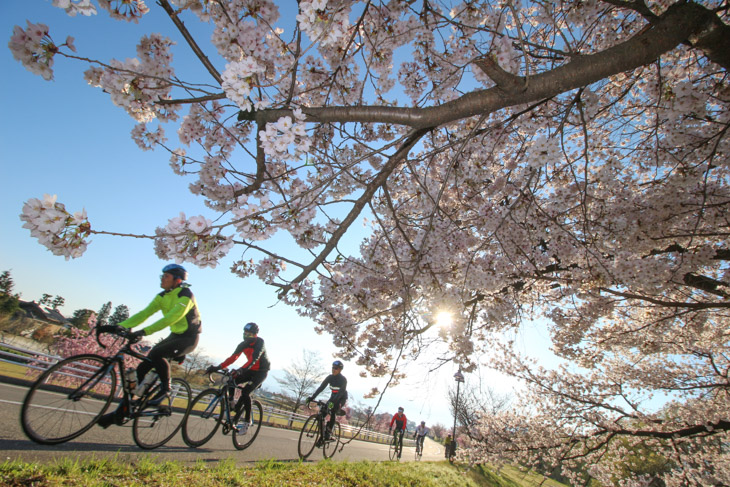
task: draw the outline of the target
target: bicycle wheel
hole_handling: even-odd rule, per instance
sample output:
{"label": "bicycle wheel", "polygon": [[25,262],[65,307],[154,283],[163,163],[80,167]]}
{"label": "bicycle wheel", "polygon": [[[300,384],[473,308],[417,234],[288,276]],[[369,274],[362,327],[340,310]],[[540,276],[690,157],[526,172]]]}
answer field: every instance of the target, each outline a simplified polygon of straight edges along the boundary
{"label": "bicycle wheel", "polygon": [[182,431],[184,441],[189,446],[195,448],[201,446],[211,439],[217,430],[223,417],[224,406],[222,395],[226,392],[214,388],[210,388],[201,392],[192,402],[188,413],[183,422]]}
{"label": "bicycle wheel", "polygon": [[256,400],[252,401],[251,416],[251,423],[246,433],[242,434],[238,433],[237,428],[234,427],[232,431],[232,439],[234,447],[239,450],[243,450],[252,444],[256,438],[261,427],[263,416],[263,408],[260,402]]}
{"label": "bicycle wheel", "polygon": [[335,422],[330,437],[330,439],[325,441],[323,445],[323,452],[324,458],[331,458],[335,453],[337,449],[339,442],[341,434],[341,430],[339,422]]}
{"label": "bicycle wheel", "polygon": [[44,372],[31,387],[25,397],[21,410],[21,424],[24,432],[32,440],[41,444],[56,444],[68,441],[79,436],[91,428],[106,410],[114,396],[117,382],[115,367],[108,367],[109,363],[106,358],[92,354],[85,354],[71,357],[60,361]]}
{"label": "bicycle wheel", "polygon": [[298,451],[300,459],[304,460],[311,454],[320,439],[320,427],[318,415],[314,414],[309,417],[304,424],[301,431],[298,443]]}
{"label": "bicycle wheel", "polygon": [[417,438],[416,442],[415,457],[415,461],[419,461],[421,460],[422,452],[422,446],[420,446]]}
{"label": "bicycle wheel", "polygon": [[391,440],[389,447],[389,459],[392,461],[396,459],[398,451],[398,447],[397,436],[396,438],[395,434]]}
{"label": "bicycle wheel", "polygon": [[[191,388],[185,380],[178,378],[173,378],[171,382],[170,399],[164,401],[159,406],[147,407],[136,412],[133,424],[133,437],[136,444],[142,449],[153,449],[161,446],[168,442],[180,429],[191,404]],[[142,405],[159,390],[159,382],[156,387],[152,387],[143,400]]]}

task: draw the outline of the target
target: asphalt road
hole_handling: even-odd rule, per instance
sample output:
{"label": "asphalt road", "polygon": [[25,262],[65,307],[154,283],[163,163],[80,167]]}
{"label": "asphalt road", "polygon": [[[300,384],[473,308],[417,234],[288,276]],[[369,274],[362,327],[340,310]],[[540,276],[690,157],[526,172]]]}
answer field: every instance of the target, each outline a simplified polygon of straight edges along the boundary
{"label": "asphalt road", "polygon": [[[106,430],[96,426],[74,440],[58,445],[39,445],[28,439],[23,432],[20,423],[20,407],[27,388],[22,386],[0,383],[0,461],[13,460],[47,463],[62,459],[78,460],[111,458],[125,462],[146,458],[161,462],[172,461],[183,463],[205,462],[211,464],[228,458],[241,465],[259,460],[272,459],[280,461],[299,461],[297,450],[299,432],[263,426],[254,444],[246,450],[240,451],[234,449],[230,435],[224,435],[219,431],[204,447],[193,449],[186,446],[179,432],[168,444],[154,450],[143,450],[137,447],[132,438],[131,426],[112,426]],[[388,461],[388,445],[352,440],[334,455],[333,461],[355,461],[359,460]],[[427,438],[424,447],[423,460],[439,461],[444,458],[443,447]],[[414,448],[405,447],[401,461],[414,461]],[[320,461],[323,457],[320,449],[315,449],[307,461]]]}

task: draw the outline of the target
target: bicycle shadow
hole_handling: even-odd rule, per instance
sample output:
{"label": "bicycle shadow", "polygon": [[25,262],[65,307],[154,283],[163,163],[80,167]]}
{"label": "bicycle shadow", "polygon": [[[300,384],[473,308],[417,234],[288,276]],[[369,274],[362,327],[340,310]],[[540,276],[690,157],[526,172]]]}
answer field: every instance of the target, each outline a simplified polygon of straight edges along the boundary
{"label": "bicycle shadow", "polygon": [[152,453],[157,452],[161,453],[190,452],[189,448],[185,446],[173,446],[164,445],[158,448],[151,450],[142,449],[132,444],[89,441],[73,441],[55,445],[44,445],[36,443],[30,440],[10,440],[0,439],[0,450],[5,451],[14,451],[53,452],[66,453],[78,451],[83,453],[94,452],[107,453],[111,452],[128,453]]}

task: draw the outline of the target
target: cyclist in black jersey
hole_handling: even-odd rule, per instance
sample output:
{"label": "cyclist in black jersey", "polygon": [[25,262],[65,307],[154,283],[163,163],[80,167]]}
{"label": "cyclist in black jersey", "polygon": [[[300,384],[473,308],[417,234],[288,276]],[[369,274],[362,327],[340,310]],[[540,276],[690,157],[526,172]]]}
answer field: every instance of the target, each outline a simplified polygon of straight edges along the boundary
{"label": "cyclist in black jersey", "polygon": [[244,326],[243,339],[230,357],[217,366],[211,366],[206,369],[207,374],[227,367],[236,361],[241,354],[245,354],[247,360],[245,364],[236,371],[234,379],[236,384],[247,383],[241,390],[241,395],[235,407],[236,412],[245,407],[244,420],[238,427],[238,434],[245,434],[250,424],[251,404],[250,394],[264,382],[270,369],[270,363],[266,351],[263,338],[258,337],[259,328],[256,323],[248,323]]}
{"label": "cyclist in black jersey", "polygon": [[331,395],[327,403],[330,413],[325,432],[325,440],[329,439],[333,427],[336,419],[336,413],[343,407],[347,400],[348,394],[346,389],[347,385],[347,379],[341,373],[345,365],[341,361],[337,360],[332,363],[332,374],[328,375],[314,393],[306,401],[307,404],[311,403],[316,397],[320,393],[329,385],[331,389]]}

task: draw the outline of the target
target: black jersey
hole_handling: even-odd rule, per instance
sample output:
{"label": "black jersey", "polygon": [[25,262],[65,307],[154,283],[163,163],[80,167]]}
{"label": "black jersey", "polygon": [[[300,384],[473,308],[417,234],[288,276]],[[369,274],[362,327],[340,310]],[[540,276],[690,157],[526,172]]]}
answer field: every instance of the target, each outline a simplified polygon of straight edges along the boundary
{"label": "black jersey", "polygon": [[335,374],[329,374],[324,380],[317,390],[313,393],[312,397],[316,397],[319,393],[323,391],[328,384],[330,386],[332,395],[330,400],[334,401],[341,398],[347,398],[347,393],[346,389],[347,385],[347,379],[341,374],[333,375]]}

